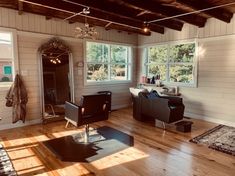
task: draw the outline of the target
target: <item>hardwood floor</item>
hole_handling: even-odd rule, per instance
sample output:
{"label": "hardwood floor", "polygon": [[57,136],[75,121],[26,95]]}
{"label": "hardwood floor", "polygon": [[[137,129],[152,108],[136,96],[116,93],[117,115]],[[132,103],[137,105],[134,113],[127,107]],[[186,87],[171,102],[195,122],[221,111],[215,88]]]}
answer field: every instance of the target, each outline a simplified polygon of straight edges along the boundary
{"label": "hardwood floor", "polygon": [[77,129],[71,126],[67,129],[64,128],[66,122],[56,122],[45,125],[37,125],[8,130],[0,131],[0,141],[5,147],[8,152],[16,170],[20,176],[44,175],[53,176],[101,175],[112,176],[130,176],[134,175],[153,176],[225,176],[231,176],[235,175],[235,157],[210,149],[205,146],[197,145],[189,142],[189,139],[198,135],[217,125],[199,120],[194,120],[193,128],[191,133],[183,133],[175,131],[174,126],[169,126],[167,131],[165,131],[150,124],[136,121],[132,118],[132,110],[128,108],[112,112],[109,120],[104,122],[100,122],[90,126],[97,127],[106,125],[124,132],[133,136],[135,140],[134,146],[90,163],[81,163],[63,162],[56,158],[54,154],[43,145],[42,141],[80,132],[82,128]]}

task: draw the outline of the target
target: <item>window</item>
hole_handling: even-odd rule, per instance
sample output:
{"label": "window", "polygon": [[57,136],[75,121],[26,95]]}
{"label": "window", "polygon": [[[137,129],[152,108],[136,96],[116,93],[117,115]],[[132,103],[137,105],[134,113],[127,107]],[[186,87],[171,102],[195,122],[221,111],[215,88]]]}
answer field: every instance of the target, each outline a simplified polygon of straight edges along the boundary
{"label": "window", "polygon": [[161,80],[166,83],[171,83],[179,85],[196,85],[196,64],[195,60],[196,60],[195,52],[196,48],[196,44],[194,43],[179,43],[181,44],[176,44],[160,45],[152,46],[147,48],[147,58],[146,62],[147,72],[147,76],[150,77],[154,76],[159,75]]}
{"label": "window", "polygon": [[91,42],[87,42],[86,45],[86,78],[87,82],[108,82],[112,81],[115,82],[126,81],[131,80],[131,47],[127,46],[99,43]]}
{"label": "window", "polygon": [[2,66],[4,67],[3,71],[4,70],[3,74],[6,75],[12,75],[12,66]]}
{"label": "window", "polygon": [[13,64],[14,59],[13,48],[12,32],[0,32],[0,84],[4,84],[6,82],[12,82],[13,80],[13,68],[14,62]]}

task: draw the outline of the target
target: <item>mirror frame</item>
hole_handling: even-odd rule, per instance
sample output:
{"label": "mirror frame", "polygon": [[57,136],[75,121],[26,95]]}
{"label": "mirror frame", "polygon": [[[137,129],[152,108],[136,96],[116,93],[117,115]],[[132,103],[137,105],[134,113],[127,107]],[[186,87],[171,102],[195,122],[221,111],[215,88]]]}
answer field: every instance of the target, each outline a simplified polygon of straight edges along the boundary
{"label": "mirror frame", "polygon": [[[43,123],[46,123],[48,119],[46,118],[45,117],[45,106],[44,93],[43,74],[43,67],[42,56],[43,52],[44,52],[50,48],[53,48],[62,50],[68,53],[69,59],[69,83],[71,95],[71,97],[70,101],[74,103],[75,102],[74,89],[74,84],[73,63],[73,58],[72,53],[69,47],[60,39],[56,37],[54,37],[47,42],[42,45],[41,46],[38,50],[38,54],[39,70],[39,85],[40,93],[39,93],[41,98],[40,99],[40,105],[42,120]],[[52,119],[51,117],[50,119]]]}

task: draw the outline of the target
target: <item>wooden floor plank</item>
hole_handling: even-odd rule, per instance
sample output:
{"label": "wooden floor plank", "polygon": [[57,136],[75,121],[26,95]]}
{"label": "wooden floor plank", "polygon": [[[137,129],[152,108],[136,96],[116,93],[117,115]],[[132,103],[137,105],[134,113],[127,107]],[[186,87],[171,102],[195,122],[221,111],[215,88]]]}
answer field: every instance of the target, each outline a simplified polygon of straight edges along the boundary
{"label": "wooden floor plank", "polygon": [[205,146],[188,142],[190,139],[218,125],[200,120],[191,120],[194,122],[192,132],[188,133],[183,133],[176,131],[173,125],[168,126],[166,131],[149,123],[138,122],[132,118],[132,108],[127,108],[116,111],[113,111],[108,121],[100,122],[90,125],[95,128],[105,125],[119,130],[133,136],[135,140],[134,146],[92,162],[88,163],[63,162],[56,158],[54,154],[46,147],[41,143],[47,140],[81,132],[83,128],[76,128],[71,126],[65,130],[65,122],[55,122],[45,125],[37,125],[1,131],[0,132],[0,141],[5,147],[8,152],[16,170],[20,176],[40,175],[51,176],[91,176],[95,175],[116,176],[134,176],[138,175],[149,176],[155,175],[162,176],[214,176],[235,176],[235,157],[227,154],[210,149]]}

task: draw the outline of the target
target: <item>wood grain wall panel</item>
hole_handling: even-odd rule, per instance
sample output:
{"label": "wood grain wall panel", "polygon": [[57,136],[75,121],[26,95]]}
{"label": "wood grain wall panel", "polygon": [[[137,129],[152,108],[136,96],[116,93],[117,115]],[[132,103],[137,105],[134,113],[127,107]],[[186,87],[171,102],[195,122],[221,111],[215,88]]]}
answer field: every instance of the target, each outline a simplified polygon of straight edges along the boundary
{"label": "wood grain wall panel", "polygon": [[2,24],[0,25],[5,26],[9,26],[9,18],[8,9],[2,8],[1,13]]}
{"label": "wood grain wall panel", "polygon": [[2,8],[0,8],[0,25],[2,25]]}
{"label": "wood grain wall panel", "polygon": [[[29,101],[27,105],[27,121],[41,118],[40,107],[39,75],[38,56],[38,48],[44,43],[54,36],[60,37],[61,36],[66,36],[62,38],[71,49],[73,55],[75,96],[76,101],[79,101],[81,95],[84,94],[93,93],[104,90],[109,90],[113,92],[113,108],[130,105],[130,100],[129,87],[134,85],[133,83],[108,85],[85,86],[84,83],[83,76],[78,75],[78,68],[76,65],[78,61],[84,61],[84,41],[79,39],[74,39],[74,30],[78,23],[70,24],[68,22],[57,19],[46,20],[45,16],[42,16],[26,13],[19,15],[17,11],[0,7],[0,27],[12,28],[17,30],[18,54],[19,64],[21,71],[27,71],[27,75],[22,76],[28,91]],[[98,39],[105,41],[129,44],[135,46],[137,45],[137,34],[129,35],[125,32],[120,33],[114,30],[107,31],[102,28],[96,27],[100,34]],[[11,108],[5,107],[5,96],[8,89],[0,87],[0,116],[3,120],[0,122],[0,126],[11,123]],[[133,74],[136,74],[136,69],[133,69]],[[136,56],[134,52],[134,60]],[[134,76],[133,82],[136,80]]]}
{"label": "wood grain wall panel", "polygon": [[185,23],[183,28],[182,31],[175,31],[170,29],[166,29],[165,34],[154,33],[153,32],[151,36],[146,36],[138,35],[138,41],[139,45],[164,42],[171,41],[181,40],[199,38],[197,37],[202,38],[220,36],[235,34],[235,18],[232,18],[231,22],[230,23],[226,23],[216,19],[212,18],[211,18],[209,19],[208,19],[206,24],[204,28],[199,28],[189,24]]}

